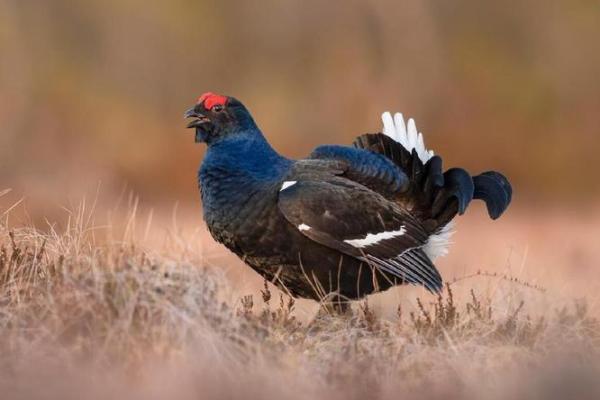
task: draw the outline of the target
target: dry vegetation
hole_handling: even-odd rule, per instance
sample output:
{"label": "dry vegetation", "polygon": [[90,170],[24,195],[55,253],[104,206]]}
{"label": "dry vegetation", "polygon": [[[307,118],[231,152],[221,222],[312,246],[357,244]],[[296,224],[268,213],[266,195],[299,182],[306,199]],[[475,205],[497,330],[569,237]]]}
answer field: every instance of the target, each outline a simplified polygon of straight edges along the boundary
{"label": "dry vegetation", "polygon": [[469,278],[450,285],[438,299],[422,294],[413,308],[399,305],[393,318],[383,317],[367,300],[356,304],[351,315],[337,316],[322,313],[305,320],[298,317],[295,302],[267,284],[260,292],[249,294],[231,293],[225,278],[210,268],[203,268],[201,256],[189,251],[187,242],[172,235],[161,249],[144,247],[131,235],[133,216],[123,231],[93,226],[93,221],[83,208],[73,214],[60,234],[51,228],[45,233],[27,228],[10,228],[4,222],[0,226],[0,390],[3,399],[22,398],[302,398],[355,399],[374,398],[598,398],[600,324],[583,299],[564,304],[550,301],[545,309],[528,304],[526,293],[534,291],[537,296],[552,296],[521,283],[483,276],[478,280],[494,280],[512,288],[500,296],[480,289]]}
{"label": "dry vegetation", "polygon": [[[308,398],[312,399],[435,398],[511,399],[600,398],[599,238],[600,214],[595,166],[600,140],[598,133],[600,1],[563,1],[548,4],[527,0],[508,6],[500,2],[349,1],[344,3],[300,0],[250,2],[164,1],[40,1],[0,0],[0,296],[0,399]],[[508,174],[521,203],[492,225],[480,204],[461,219],[451,254],[439,264],[450,285],[439,299],[411,286],[395,289],[354,305],[351,316],[320,315],[312,302],[287,298],[217,246],[200,227],[198,195],[192,186],[200,157],[180,115],[200,93],[210,90],[234,95],[246,103],[276,149],[290,157],[303,157],[320,143],[349,143],[355,135],[380,127],[379,112],[388,109],[412,116],[446,166],[463,166],[475,173],[492,167]],[[98,224],[91,209],[73,207],[65,224],[45,223],[45,219],[63,221],[59,204],[95,190],[102,181],[100,203],[112,205],[125,182],[155,208],[165,210],[179,198],[182,216],[193,215],[185,229],[166,227],[164,215],[148,219],[136,217],[136,205]],[[28,200],[13,208],[22,192]],[[15,224],[15,214],[27,216]]]}

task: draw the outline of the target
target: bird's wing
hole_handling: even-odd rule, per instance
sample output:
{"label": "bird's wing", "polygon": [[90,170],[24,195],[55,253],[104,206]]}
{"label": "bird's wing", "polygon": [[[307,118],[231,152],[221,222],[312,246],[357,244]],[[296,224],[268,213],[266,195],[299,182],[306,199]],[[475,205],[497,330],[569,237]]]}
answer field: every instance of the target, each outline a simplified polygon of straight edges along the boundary
{"label": "bird's wing", "polygon": [[279,195],[278,205],[285,218],[305,236],[318,243],[364,261],[390,276],[396,277],[406,282],[424,285],[428,290],[436,292],[441,289],[442,281],[440,274],[421,248],[426,244],[428,237],[421,224],[409,214],[384,197],[361,185],[344,178],[332,176],[326,179],[316,180],[305,180],[297,178],[283,182]]}

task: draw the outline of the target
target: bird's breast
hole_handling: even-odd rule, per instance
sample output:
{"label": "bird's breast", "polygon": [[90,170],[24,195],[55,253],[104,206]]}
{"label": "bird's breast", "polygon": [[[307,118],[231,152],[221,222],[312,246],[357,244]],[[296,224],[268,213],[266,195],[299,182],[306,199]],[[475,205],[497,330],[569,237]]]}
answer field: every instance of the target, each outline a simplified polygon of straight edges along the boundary
{"label": "bird's breast", "polygon": [[274,250],[284,243],[271,243],[275,240],[284,242],[288,231],[288,223],[278,209],[277,204],[279,183],[260,182],[230,173],[223,175],[213,170],[200,175],[200,185],[203,204],[204,219],[213,237],[239,255],[254,255],[261,256]]}

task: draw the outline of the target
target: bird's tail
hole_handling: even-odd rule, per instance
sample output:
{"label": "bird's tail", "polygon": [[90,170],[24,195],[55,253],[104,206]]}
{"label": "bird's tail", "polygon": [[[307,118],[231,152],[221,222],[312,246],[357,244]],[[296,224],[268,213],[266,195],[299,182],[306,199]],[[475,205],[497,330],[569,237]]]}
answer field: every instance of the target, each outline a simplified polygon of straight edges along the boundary
{"label": "bird's tail", "polygon": [[509,181],[501,174],[492,170],[473,177],[463,168],[454,168],[444,171],[441,158],[425,148],[422,134],[417,132],[414,120],[409,119],[407,126],[401,114],[396,114],[393,119],[389,113],[385,113],[382,117],[384,124],[383,133],[361,135],[354,142],[355,147],[366,149],[384,155],[390,159],[406,173],[410,180],[408,191],[400,194],[398,200],[409,204],[430,233],[439,233],[458,214],[464,213],[472,199],[479,199],[485,201],[490,218],[496,219],[505,211],[511,201],[512,191]]}

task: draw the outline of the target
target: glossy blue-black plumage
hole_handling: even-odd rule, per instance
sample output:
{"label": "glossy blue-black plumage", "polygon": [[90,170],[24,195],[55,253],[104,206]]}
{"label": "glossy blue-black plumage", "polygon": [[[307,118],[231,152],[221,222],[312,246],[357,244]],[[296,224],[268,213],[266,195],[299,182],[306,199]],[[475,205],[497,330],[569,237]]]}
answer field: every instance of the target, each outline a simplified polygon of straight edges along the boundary
{"label": "glossy blue-black plumage", "polygon": [[[404,190],[408,184],[408,179],[401,169],[381,155],[366,150],[340,146],[319,147],[308,159],[296,161],[281,156],[271,147],[257,128],[235,131],[229,135],[211,140],[199,173],[199,183],[202,195],[204,218],[213,236],[268,279],[280,279],[283,285],[295,295],[318,298],[319,294],[311,292],[314,284],[306,281],[306,274],[324,286],[338,285],[339,296],[357,298],[403,281],[418,282],[414,276],[401,279],[381,273],[375,274],[358,254],[350,255],[312,239],[302,233],[296,224],[290,224],[289,217],[277,207],[284,182],[337,180],[342,186],[337,189],[327,184],[322,186],[334,190],[347,190],[348,186],[360,184],[365,192],[372,188],[372,202],[357,203],[355,199],[339,205],[333,192],[314,193],[316,199],[323,202],[316,208],[333,214],[345,209],[354,218],[334,219],[328,226],[332,235],[343,234],[348,226],[363,221],[367,233],[383,229],[379,221],[383,198],[375,193],[389,194]],[[418,261],[397,261],[386,266],[388,271],[410,268],[432,268],[432,276],[440,276],[424,255],[416,255],[423,258],[418,267],[413,267]],[[423,245],[427,234],[416,226],[399,243],[413,243],[412,235],[419,234],[417,243]],[[428,277],[427,287],[437,291],[441,286],[441,278],[430,284]],[[344,270],[337,283],[333,280],[342,266]],[[390,246],[378,250],[394,253]],[[343,243],[344,237],[340,237],[336,243]],[[392,219],[386,218],[386,224],[393,223]]]}
{"label": "glossy blue-black plumage", "polygon": [[327,294],[353,299],[403,283],[418,283],[435,292],[442,288],[442,279],[425,250],[429,238],[440,231],[457,213],[463,214],[472,198],[485,199],[492,217],[499,215],[510,202],[510,185],[492,173],[484,174],[474,182],[466,171],[456,168],[443,172],[441,158],[435,156],[423,162],[415,150],[409,151],[399,143],[382,134],[365,134],[356,139],[353,147],[327,145],[316,148],[306,160],[290,160],[280,155],[271,147],[244,106],[232,97],[223,107],[207,109],[203,103],[198,103],[188,115],[199,119],[196,137],[209,145],[198,175],[205,221],[213,237],[234,252],[255,270],[293,295],[318,299]]}
{"label": "glossy blue-black plumage", "polygon": [[[293,166],[294,161],[281,156],[269,144],[258,128],[252,128],[237,132],[210,143],[198,176],[201,189],[205,216],[209,218],[211,213],[223,212],[224,201],[218,197],[226,191],[230,193],[239,188],[240,196],[230,196],[227,208],[235,207],[237,203],[245,201],[242,191],[258,190],[270,184],[280,182]],[[389,159],[381,155],[366,150],[336,145],[318,146],[308,158],[313,159],[340,160],[346,165],[346,173],[367,186],[373,185],[382,190],[391,193],[403,191],[409,183],[406,174]],[[220,182],[216,185],[212,185],[217,175]],[[218,185],[219,190],[212,190]]]}
{"label": "glossy blue-black plumage", "polygon": [[403,171],[388,158],[382,155],[366,150],[353,147],[334,145],[323,145],[316,148],[308,158],[323,159],[332,159],[341,160],[347,163],[350,171],[355,174],[357,179],[363,179],[366,186],[375,185],[377,190],[392,193],[404,191],[409,186],[409,179]]}
{"label": "glossy blue-black plumage", "polygon": [[493,219],[499,218],[508,207],[512,199],[512,188],[507,178],[495,171],[488,171],[473,177],[475,190],[474,191],[474,198],[485,201],[489,216]]}
{"label": "glossy blue-black plumage", "polygon": [[207,221],[213,221],[217,216],[227,219],[233,219],[237,217],[235,211],[241,205],[249,200],[253,193],[263,190],[273,184],[279,182],[292,166],[293,161],[281,156],[272,148],[258,129],[251,128],[224,137],[210,144],[199,171],[198,175],[202,198],[204,215]]}

